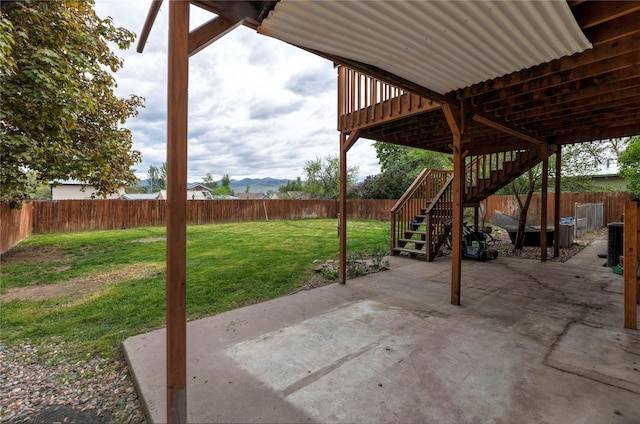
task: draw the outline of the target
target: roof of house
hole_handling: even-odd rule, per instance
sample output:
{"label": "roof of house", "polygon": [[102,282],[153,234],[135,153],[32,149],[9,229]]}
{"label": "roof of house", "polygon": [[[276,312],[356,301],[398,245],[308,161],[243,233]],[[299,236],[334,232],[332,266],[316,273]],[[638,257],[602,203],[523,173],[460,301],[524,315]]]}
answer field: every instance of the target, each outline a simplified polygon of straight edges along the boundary
{"label": "roof of house", "polygon": [[126,193],[120,196],[122,199],[129,200],[154,200],[158,199],[159,193],[155,192],[157,193]]}

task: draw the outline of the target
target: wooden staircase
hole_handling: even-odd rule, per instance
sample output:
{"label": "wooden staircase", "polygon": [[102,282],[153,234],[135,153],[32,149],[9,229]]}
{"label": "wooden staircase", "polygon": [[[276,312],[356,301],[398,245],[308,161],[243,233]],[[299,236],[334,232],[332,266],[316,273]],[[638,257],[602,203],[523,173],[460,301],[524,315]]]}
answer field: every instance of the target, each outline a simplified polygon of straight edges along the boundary
{"label": "wooden staircase", "polygon": [[[395,255],[404,253],[414,258],[423,254],[428,262],[435,258],[450,232],[453,213],[453,171],[447,171],[424,169],[391,210],[391,252]],[[465,159],[464,197],[463,202],[465,206],[476,206],[489,196],[538,164],[543,159],[539,149],[529,149],[470,156]]]}

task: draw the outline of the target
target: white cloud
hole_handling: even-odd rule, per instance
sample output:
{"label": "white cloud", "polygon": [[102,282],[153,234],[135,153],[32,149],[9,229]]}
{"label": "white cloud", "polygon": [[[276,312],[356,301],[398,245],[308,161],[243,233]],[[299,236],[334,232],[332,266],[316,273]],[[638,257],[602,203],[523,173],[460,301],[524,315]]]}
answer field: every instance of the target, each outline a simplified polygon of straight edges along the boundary
{"label": "white cloud", "polygon": [[[336,129],[337,114],[336,73],[332,63],[282,42],[260,35],[246,27],[240,27],[192,57],[190,61],[188,175],[189,181],[201,180],[209,171],[217,180],[226,173],[235,179],[268,177],[294,179],[301,175],[306,161],[339,153],[339,134]],[[145,97],[145,108],[140,110],[139,116],[129,120],[126,125],[133,133],[134,149],[142,151],[143,161],[136,166],[138,177],[144,178],[149,165],[160,165],[166,158],[167,26],[167,1],[159,13],[142,55],[137,53],[134,46],[117,54],[124,59],[124,67],[116,75],[118,96],[134,94]],[[112,16],[115,25],[125,27],[140,34],[151,1],[97,0],[95,9],[100,17]],[[360,139],[348,154],[349,166],[359,166],[359,178],[380,172],[371,141]],[[214,16],[192,5],[191,28],[198,26]]]}

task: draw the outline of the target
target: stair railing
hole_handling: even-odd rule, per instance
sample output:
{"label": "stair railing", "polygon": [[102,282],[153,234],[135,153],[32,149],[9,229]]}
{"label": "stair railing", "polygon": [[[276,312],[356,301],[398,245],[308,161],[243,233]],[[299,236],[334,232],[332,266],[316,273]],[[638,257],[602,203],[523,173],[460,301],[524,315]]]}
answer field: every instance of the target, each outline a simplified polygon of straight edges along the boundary
{"label": "stair railing", "polygon": [[[408,189],[392,208],[390,216],[391,226],[390,246],[392,251],[397,247],[399,238],[404,236],[405,232],[416,228],[416,224],[411,222],[418,216],[423,215],[425,211],[436,197],[451,175],[453,171],[447,171],[426,169],[421,172]],[[420,231],[424,230],[426,235],[427,232],[425,227],[421,224]]]}
{"label": "stair railing", "polygon": [[433,261],[440,248],[446,239],[451,229],[451,224],[453,216],[453,174],[451,174],[446,182],[428,207],[425,212],[426,232],[426,249],[427,261]]}

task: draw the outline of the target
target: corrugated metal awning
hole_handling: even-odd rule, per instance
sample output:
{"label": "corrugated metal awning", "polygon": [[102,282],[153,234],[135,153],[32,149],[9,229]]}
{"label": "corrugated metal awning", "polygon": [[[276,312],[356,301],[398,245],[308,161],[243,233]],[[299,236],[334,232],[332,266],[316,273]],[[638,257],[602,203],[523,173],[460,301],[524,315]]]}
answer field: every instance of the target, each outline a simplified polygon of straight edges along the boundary
{"label": "corrugated metal awning", "polygon": [[259,33],[302,47],[350,59],[374,66],[442,94],[588,49],[591,45],[580,29],[565,1],[429,1],[315,1],[281,0],[258,29]]}

